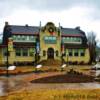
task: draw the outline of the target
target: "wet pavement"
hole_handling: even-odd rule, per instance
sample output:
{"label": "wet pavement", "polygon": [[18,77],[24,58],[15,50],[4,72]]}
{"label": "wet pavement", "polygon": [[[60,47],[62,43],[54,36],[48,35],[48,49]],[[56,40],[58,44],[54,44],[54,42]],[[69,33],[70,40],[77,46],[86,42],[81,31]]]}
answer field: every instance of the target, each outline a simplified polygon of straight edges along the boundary
{"label": "wet pavement", "polygon": [[4,95],[4,85],[3,87],[4,82],[1,81],[0,84],[0,96]]}
{"label": "wet pavement", "polygon": [[9,92],[7,90],[8,84],[7,80],[0,79],[0,96],[3,96],[7,94]]}
{"label": "wet pavement", "polygon": [[62,90],[67,89],[100,89],[100,83],[69,83],[55,84],[44,84],[36,83],[38,84],[34,83],[36,84],[31,84],[31,88],[30,86],[26,88],[27,90],[30,89],[34,88],[35,89],[62,89],[60,90],[64,89]]}
{"label": "wet pavement", "polygon": [[29,77],[33,75],[34,74],[27,74],[29,75],[24,75],[12,76],[8,78],[6,77],[0,77],[0,96],[2,96],[6,95],[11,92],[16,91],[18,91],[22,89],[28,89],[26,90],[37,89],[100,89],[100,82],[83,83],[68,83],[54,84],[47,84],[33,83],[25,81],[24,80],[25,77]]}

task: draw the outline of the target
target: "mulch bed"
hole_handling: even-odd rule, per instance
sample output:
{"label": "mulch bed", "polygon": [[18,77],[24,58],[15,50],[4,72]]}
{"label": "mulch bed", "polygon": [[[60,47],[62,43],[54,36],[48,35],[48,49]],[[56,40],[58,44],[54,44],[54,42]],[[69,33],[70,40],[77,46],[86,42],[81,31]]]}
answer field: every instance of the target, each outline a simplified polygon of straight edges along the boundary
{"label": "mulch bed", "polygon": [[42,78],[36,79],[31,81],[31,83],[77,83],[90,82],[94,82],[94,77],[81,74],[72,74],[68,73],[67,74],[52,76],[50,76]]}
{"label": "mulch bed", "polygon": [[[8,71],[8,74],[11,75],[19,75],[23,74],[32,73],[34,71],[32,70],[28,71],[30,70],[27,71],[27,69],[21,68],[16,68],[16,70],[12,70]],[[6,76],[7,74],[7,70],[0,69],[0,76]]]}

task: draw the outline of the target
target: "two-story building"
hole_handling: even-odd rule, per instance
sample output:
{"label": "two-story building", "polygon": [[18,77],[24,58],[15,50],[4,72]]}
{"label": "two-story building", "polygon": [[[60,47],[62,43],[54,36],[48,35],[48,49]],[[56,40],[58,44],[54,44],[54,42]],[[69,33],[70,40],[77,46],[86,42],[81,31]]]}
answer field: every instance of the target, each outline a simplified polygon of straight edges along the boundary
{"label": "two-story building", "polygon": [[7,54],[8,56],[9,64],[19,64],[24,63],[28,64],[33,63],[45,61],[49,59],[55,59],[53,60],[63,61],[63,63],[76,64],[88,64],[90,59],[89,50],[87,43],[87,39],[84,31],[80,30],[80,28],[79,27],[73,28],[63,28],[62,26],[56,27],[54,23],[50,22],[48,22],[45,26],[41,26],[41,23],[40,26],[31,26],[27,25],[23,26],[15,25],[11,25],[6,22],[4,27],[3,34],[3,40],[1,45],[0,46],[0,64],[6,64],[7,60]]}

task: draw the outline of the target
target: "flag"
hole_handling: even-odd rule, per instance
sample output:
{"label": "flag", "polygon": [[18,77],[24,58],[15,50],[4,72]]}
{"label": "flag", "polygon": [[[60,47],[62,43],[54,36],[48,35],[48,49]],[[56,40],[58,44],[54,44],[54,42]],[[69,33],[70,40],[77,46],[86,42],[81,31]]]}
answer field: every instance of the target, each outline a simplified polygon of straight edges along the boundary
{"label": "flag", "polygon": [[36,52],[39,53],[40,51],[40,45],[38,41],[36,44]]}
{"label": "flag", "polygon": [[61,49],[63,55],[64,52],[64,45],[63,43]]}

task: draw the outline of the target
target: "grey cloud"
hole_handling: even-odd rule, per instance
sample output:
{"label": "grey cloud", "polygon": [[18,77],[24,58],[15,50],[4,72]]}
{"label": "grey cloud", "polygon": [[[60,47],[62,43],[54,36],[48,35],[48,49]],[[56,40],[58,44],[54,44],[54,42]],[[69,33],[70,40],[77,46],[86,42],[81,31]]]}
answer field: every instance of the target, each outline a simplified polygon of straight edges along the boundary
{"label": "grey cloud", "polygon": [[22,5],[33,8],[34,9],[44,10],[51,9],[49,10],[56,9],[57,10],[62,9],[73,6],[78,5],[88,6],[89,8],[89,5],[95,5],[99,7],[100,7],[100,0],[0,0],[2,2],[14,7],[19,6],[24,6]]}
{"label": "grey cloud", "polygon": [[[23,7],[33,10],[31,9],[35,10],[40,11],[56,11],[60,12],[58,11],[63,10],[76,6],[78,6],[76,5],[83,7],[81,6],[85,7],[84,6],[88,7],[92,6],[93,7],[97,7],[95,8],[100,9],[99,6],[100,8],[100,0],[0,0],[0,17],[2,17],[6,16],[10,14],[16,10],[19,9],[19,10]],[[99,17],[99,14],[95,12],[97,14],[96,16]],[[93,15],[94,16],[95,18],[95,15]]]}
{"label": "grey cloud", "polygon": [[79,5],[88,6],[92,4],[93,5],[95,5],[99,7],[100,5],[100,0],[0,0],[0,4],[1,2],[4,6],[5,4],[12,7],[16,7],[17,5],[17,7],[22,6],[30,7],[34,9],[39,9],[41,10],[52,9],[50,10],[55,9],[57,10],[66,8],[72,6]]}

